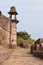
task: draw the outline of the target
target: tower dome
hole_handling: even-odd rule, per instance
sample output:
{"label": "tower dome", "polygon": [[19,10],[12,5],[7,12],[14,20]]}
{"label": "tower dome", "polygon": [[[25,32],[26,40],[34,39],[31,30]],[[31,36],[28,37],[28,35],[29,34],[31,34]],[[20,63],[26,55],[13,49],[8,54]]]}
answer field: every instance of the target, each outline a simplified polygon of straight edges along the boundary
{"label": "tower dome", "polygon": [[15,14],[17,15],[18,13],[17,14],[16,9],[13,5],[10,9],[10,11],[8,13],[12,15]]}

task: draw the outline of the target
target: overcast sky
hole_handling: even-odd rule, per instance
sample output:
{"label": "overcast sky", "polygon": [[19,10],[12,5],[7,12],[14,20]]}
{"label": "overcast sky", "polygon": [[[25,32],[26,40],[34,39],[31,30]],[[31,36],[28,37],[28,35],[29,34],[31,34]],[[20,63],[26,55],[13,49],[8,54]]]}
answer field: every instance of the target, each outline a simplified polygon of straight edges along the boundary
{"label": "overcast sky", "polygon": [[31,33],[31,37],[34,39],[40,38],[41,37],[42,39],[43,35],[43,0],[0,0],[0,10],[2,11],[3,15],[8,16],[9,16],[7,12],[8,12],[11,6],[15,6],[18,13],[17,18],[19,21],[18,25],[17,26],[17,31],[25,31],[29,33],[30,35]]}

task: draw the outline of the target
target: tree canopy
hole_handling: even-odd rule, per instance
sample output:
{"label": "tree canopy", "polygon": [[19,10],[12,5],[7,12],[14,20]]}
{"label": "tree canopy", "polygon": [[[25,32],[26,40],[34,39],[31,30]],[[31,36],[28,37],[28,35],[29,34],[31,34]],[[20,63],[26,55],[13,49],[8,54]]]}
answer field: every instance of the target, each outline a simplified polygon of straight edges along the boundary
{"label": "tree canopy", "polygon": [[30,34],[28,34],[28,33],[24,31],[25,32],[20,31],[22,32],[17,32],[17,36],[21,37],[25,40],[31,39]]}
{"label": "tree canopy", "polygon": [[30,34],[26,33],[28,32],[22,31],[24,32],[21,31],[19,32],[17,32],[17,40],[24,42],[32,42],[35,41],[31,38]]}

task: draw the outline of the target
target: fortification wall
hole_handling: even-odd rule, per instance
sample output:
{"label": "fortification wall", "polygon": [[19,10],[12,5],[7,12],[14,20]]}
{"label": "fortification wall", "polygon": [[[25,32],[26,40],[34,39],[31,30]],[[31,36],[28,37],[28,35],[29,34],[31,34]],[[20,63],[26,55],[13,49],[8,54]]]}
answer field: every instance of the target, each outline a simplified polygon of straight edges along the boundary
{"label": "fortification wall", "polygon": [[6,17],[2,15],[1,17],[0,15],[0,44],[4,46],[6,46],[10,43],[9,42],[10,31],[9,28],[9,22],[10,20]]}

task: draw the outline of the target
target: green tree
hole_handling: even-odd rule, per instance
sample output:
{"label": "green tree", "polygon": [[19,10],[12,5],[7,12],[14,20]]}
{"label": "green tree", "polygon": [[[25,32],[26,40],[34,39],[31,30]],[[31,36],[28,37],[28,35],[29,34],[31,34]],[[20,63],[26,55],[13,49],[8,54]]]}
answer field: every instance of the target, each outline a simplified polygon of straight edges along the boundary
{"label": "green tree", "polygon": [[35,40],[31,38],[30,34],[28,34],[28,33],[24,31],[25,32],[19,31],[21,32],[17,32],[17,40],[22,42],[33,43]]}
{"label": "green tree", "polygon": [[25,40],[31,39],[30,34],[28,34],[28,33],[24,31],[25,32],[20,31],[22,32],[17,32],[17,38],[18,36],[23,38],[24,40],[27,39]]}

